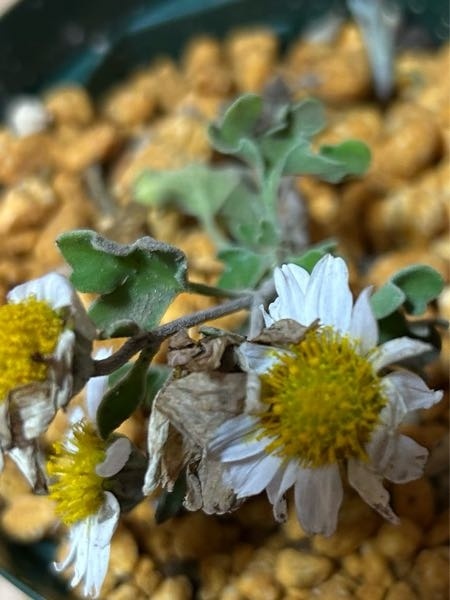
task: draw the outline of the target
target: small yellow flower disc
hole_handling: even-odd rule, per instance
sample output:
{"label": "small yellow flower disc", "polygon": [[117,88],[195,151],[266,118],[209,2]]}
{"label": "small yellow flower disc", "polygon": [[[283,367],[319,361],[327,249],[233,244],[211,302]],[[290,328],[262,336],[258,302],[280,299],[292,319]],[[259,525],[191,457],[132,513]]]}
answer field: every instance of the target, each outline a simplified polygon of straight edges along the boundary
{"label": "small yellow flower disc", "polygon": [[261,436],[275,437],[265,451],[290,459],[297,459],[303,467],[318,467],[336,463],[352,457],[366,460],[365,445],[378,421],[380,412],[387,402],[382,392],[381,380],[374,371],[369,359],[358,354],[352,341],[347,337],[341,337],[329,326],[308,332],[302,341],[289,347],[290,354],[279,354],[279,361],[270,371],[262,376],[263,391],[262,398],[268,409],[260,415],[262,430]]}
{"label": "small yellow flower disc", "polygon": [[103,462],[106,456],[106,442],[99,437],[93,424],[85,419],[74,425],[72,432],[72,437],[64,442],[56,442],[53,447],[53,453],[49,458],[47,465],[48,474],[54,480],[49,487],[49,495],[56,503],[56,512],[64,523],[69,526],[99,511],[104,499],[103,483],[104,479],[96,473],[96,466]]}
{"label": "small yellow flower disc", "polygon": [[23,302],[7,304],[0,307],[0,402],[4,401],[9,391],[17,387],[37,381],[45,381],[49,366],[43,361],[36,358],[50,356],[54,351],[63,328],[63,322],[61,318],[46,302],[31,297]]}

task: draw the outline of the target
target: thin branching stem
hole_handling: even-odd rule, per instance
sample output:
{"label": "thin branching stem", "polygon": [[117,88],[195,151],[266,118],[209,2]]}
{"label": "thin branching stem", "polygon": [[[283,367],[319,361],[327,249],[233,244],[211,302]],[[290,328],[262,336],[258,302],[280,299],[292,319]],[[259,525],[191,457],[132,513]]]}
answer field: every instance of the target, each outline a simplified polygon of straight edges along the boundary
{"label": "thin branching stem", "polygon": [[200,324],[251,307],[253,300],[253,294],[247,294],[249,295],[234,299],[219,305],[181,317],[158,327],[150,331],[143,331],[128,339],[119,350],[109,357],[101,360],[94,360],[93,364],[94,370],[92,376],[107,375],[115,371],[127,362],[136,354],[145,348],[152,348],[156,351],[164,340],[181,330],[186,329]]}

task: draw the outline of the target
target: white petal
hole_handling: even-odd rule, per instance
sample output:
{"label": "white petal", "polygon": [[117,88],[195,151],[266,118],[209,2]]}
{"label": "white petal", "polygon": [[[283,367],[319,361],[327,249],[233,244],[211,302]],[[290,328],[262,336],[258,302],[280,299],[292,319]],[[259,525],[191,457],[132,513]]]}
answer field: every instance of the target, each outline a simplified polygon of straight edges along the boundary
{"label": "white petal", "polygon": [[241,442],[243,438],[254,439],[254,432],[258,429],[259,420],[255,417],[248,415],[239,415],[239,416],[226,420],[216,431],[209,442],[208,447],[208,451],[214,455],[216,459],[220,459],[220,453],[225,449],[235,444]]}
{"label": "white petal", "polygon": [[279,268],[275,269],[274,274],[275,287],[279,297],[269,306],[269,315],[275,321],[289,318],[303,324],[304,315],[305,292],[310,276],[307,271],[296,265],[292,264],[286,264]]}
{"label": "white petal", "polygon": [[333,465],[317,468],[298,468],[295,486],[295,503],[297,515],[304,530],[312,534],[321,534],[328,537],[336,530],[338,513],[343,497],[343,489],[338,467]]}
{"label": "white petal", "polygon": [[351,486],[356,490],[363,500],[387,520],[393,523],[398,523],[399,519],[392,510],[389,504],[389,494],[382,484],[382,477],[374,472],[364,464],[351,458],[348,462],[348,479]]}
{"label": "white petal", "polygon": [[86,400],[85,398],[87,416],[91,422],[96,423],[97,410],[108,388],[108,376],[100,376],[96,377],[92,377],[88,382],[86,386]]}
{"label": "white petal", "polygon": [[400,337],[386,342],[378,347],[378,352],[373,361],[374,368],[378,371],[384,367],[391,364],[396,363],[405,359],[416,356],[433,349],[432,345],[406,337]]}
{"label": "white petal", "polygon": [[227,464],[227,469],[225,473],[225,477],[227,481],[231,486],[236,494],[237,498],[243,498],[258,494],[266,488],[283,462],[279,457],[263,452],[249,459]]}
{"label": "white petal", "polygon": [[[90,378],[86,386],[86,409],[88,417],[93,423],[96,423],[96,416],[99,405],[108,388],[108,376],[99,376]],[[97,360],[102,360],[112,355],[112,348],[100,348],[95,354],[94,358]]]}
{"label": "white petal", "polygon": [[295,460],[290,460],[277,471],[268,486],[266,490],[269,500],[273,506],[273,512],[275,520],[280,521],[286,521],[286,503],[285,494],[288,489],[294,485],[297,476],[298,464]]}
{"label": "white petal", "polygon": [[265,437],[259,440],[244,437],[243,439],[233,442],[222,450],[220,454],[220,461],[225,463],[228,462],[234,462],[246,459],[261,453],[271,442],[271,438]]}
{"label": "white petal", "polygon": [[352,295],[348,283],[348,270],[344,261],[340,258],[335,258],[330,255],[326,255],[315,265],[306,291],[305,302],[305,315],[303,324],[310,325],[315,319],[319,318],[322,325],[329,325],[341,332],[348,332],[350,322],[353,303]]}
{"label": "white petal", "polygon": [[443,391],[436,391],[430,390],[424,381],[418,375],[405,370],[392,372],[383,378],[383,382],[388,382],[396,388],[402,397],[408,412],[420,409],[425,409],[429,408],[441,400],[443,395]]}
{"label": "white petal", "polygon": [[371,349],[376,346],[378,339],[378,325],[373,313],[369,300],[372,288],[368,287],[361,292],[354,305],[352,313],[349,333],[351,337],[360,340],[361,353],[365,354]]}
{"label": "white petal", "polygon": [[106,449],[106,456],[103,462],[97,465],[95,470],[98,475],[105,478],[111,477],[120,471],[125,465],[131,453],[131,444],[128,438],[124,437],[119,437]]}
{"label": "white petal", "polygon": [[389,461],[382,474],[388,479],[396,483],[404,483],[418,478],[422,476],[428,456],[428,451],[410,438],[400,434],[395,436],[394,443],[394,448]]}
{"label": "white petal", "polygon": [[395,429],[389,429],[386,427],[379,427],[373,432],[369,441],[366,445],[366,449],[370,462],[370,463],[377,473],[383,473],[390,460],[395,449],[394,440],[396,434]]}
{"label": "white petal", "polygon": [[71,529],[69,534],[70,552],[63,562],[54,564],[55,569],[59,571],[65,569],[72,563],[74,567],[74,575],[71,581],[71,586],[75,587],[81,580],[83,584],[83,592],[85,596],[98,597],[108,568],[111,538],[117,526],[120,513],[120,509],[117,499],[109,492],[105,492],[105,500],[99,512],[74,525]]}
{"label": "white petal", "polygon": [[281,351],[273,347],[261,345],[248,342],[244,342],[236,349],[236,355],[239,365],[245,371],[260,374],[266,373],[278,360],[274,352],[279,352]]}

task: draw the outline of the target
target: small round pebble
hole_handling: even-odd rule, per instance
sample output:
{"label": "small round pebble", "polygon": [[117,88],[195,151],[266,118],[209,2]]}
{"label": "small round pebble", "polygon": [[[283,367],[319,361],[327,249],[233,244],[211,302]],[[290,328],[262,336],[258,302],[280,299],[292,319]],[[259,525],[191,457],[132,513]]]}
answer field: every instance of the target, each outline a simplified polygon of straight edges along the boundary
{"label": "small round pebble", "polygon": [[326,557],[311,555],[291,548],[287,548],[278,553],[275,564],[275,574],[278,581],[286,587],[310,588],[320,584],[324,581],[331,575],[334,566],[332,561]]}
{"label": "small round pebble", "polygon": [[415,553],[421,541],[422,536],[422,532],[419,527],[413,522],[403,518],[402,521],[397,525],[386,523],[381,526],[376,537],[376,545],[380,553],[389,559],[396,561],[409,558]]}
{"label": "small round pebble", "polygon": [[193,591],[192,586],[188,578],[183,575],[178,576],[165,579],[151,596],[152,600],[191,600],[193,597]]}

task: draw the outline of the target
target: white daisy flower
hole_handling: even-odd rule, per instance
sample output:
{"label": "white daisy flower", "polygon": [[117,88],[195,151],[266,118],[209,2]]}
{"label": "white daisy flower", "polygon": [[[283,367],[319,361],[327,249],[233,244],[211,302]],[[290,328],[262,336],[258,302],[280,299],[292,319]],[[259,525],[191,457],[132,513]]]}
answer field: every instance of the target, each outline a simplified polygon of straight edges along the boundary
{"label": "white daisy flower", "polygon": [[209,445],[209,451],[226,465],[227,481],[240,499],[266,491],[277,521],[286,517],[285,491],[294,486],[295,507],[300,522],[306,532],[330,535],[336,530],[338,513],[343,497],[342,476],[346,470],[349,482],[366,502],[392,523],[399,521],[389,505],[389,494],[383,486],[383,478],[400,484],[421,476],[428,451],[396,430],[409,411],[430,407],[441,399],[443,393],[431,391],[419,376],[400,368],[386,374],[385,367],[430,349],[428,344],[405,337],[394,339],[378,346],[377,323],[369,303],[370,288],[364,289],[354,304],[348,282],[348,272],[344,260],[327,255],[317,263],[311,274],[292,263],[275,270],[274,277],[278,296],[263,315],[267,327],[282,319],[290,319],[310,328],[300,342],[281,349],[248,342],[240,346],[239,355],[243,369],[260,377],[260,410],[230,419],[215,432]]}
{"label": "white daisy flower", "polygon": [[6,304],[0,307],[0,471],[3,464],[3,451],[9,452],[31,483],[35,485],[40,475],[36,446],[36,440],[47,428],[59,407],[65,406],[70,399],[86,382],[92,362],[90,355],[96,332],[72,286],[62,275],[52,273],[18,286],[9,292]]}
{"label": "white daisy flower", "polygon": [[49,459],[47,466],[48,471],[53,480],[49,487],[49,495],[56,501],[56,512],[69,528],[69,552],[62,562],[54,563],[54,569],[60,572],[73,565],[73,576],[70,583],[73,588],[81,582],[84,597],[98,597],[108,568],[111,538],[117,526],[120,514],[119,500],[105,486],[105,480],[117,474],[125,465],[131,453],[131,443],[126,437],[120,437],[112,441],[103,440],[98,433],[96,425],[96,410],[107,388],[107,375],[90,379],[86,391],[87,416],[75,423],[64,441],[55,444],[54,453]]}

